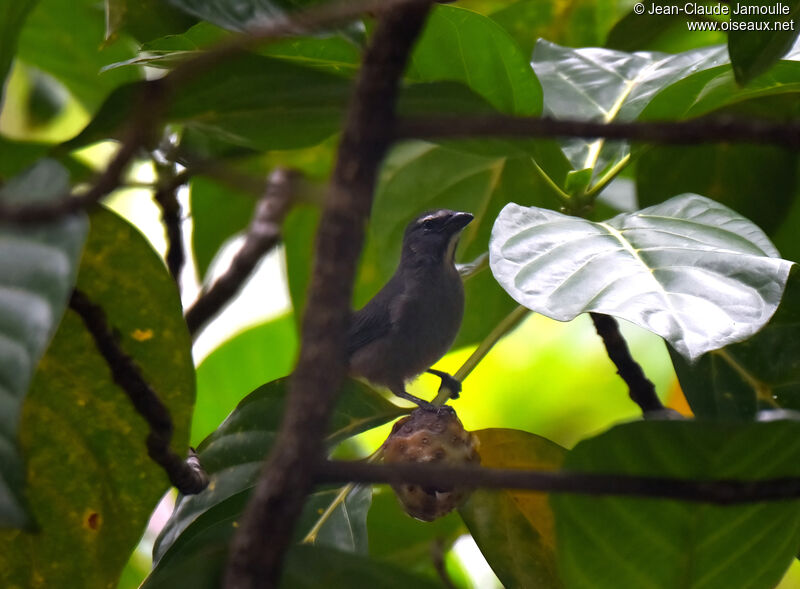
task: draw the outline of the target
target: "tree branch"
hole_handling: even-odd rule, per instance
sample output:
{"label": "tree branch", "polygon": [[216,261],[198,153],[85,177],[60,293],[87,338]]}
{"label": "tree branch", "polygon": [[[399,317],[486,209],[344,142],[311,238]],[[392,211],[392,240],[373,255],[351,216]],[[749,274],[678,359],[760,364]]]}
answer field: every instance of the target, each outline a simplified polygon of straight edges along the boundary
{"label": "tree branch", "polygon": [[182,210],[177,197],[177,190],[188,181],[192,174],[187,170],[175,175],[173,162],[167,162],[163,164],[155,162],[158,173],[158,187],[154,194],[153,198],[160,208],[167,241],[166,263],[171,274],[180,288],[180,276],[185,263],[185,257],[182,227]]}
{"label": "tree branch", "polygon": [[629,396],[641,409],[643,413],[666,410],[656,393],[655,386],[645,375],[641,367],[632,357],[626,342],[620,331],[618,323],[615,318],[608,315],[597,313],[590,313],[593,323],[598,334],[602,339],[609,357],[617,369],[617,373],[625,382],[629,390]]}
{"label": "tree branch", "polygon": [[411,48],[425,21],[430,5],[428,0],[412,0],[382,12],[367,49],[349,108],[337,159],[317,235],[315,262],[303,326],[300,357],[292,379],[284,417],[278,436],[233,540],[225,582],[227,589],[247,589],[276,586],[295,521],[313,484],[313,468],[324,452],[323,438],[345,371],[345,338],[357,261],[363,243],[365,226],[371,207],[378,167],[390,143],[395,123],[394,109],[400,80]]}
{"label": "tree branch", "polygon": [[569,137],[614,139],[671,144],[694,144],[714,142],[744,142],[760,144],[773,144],[796,150],[800,148],[800,124],[759,120],[744,120],[727,117],[705,118],[673,122],[618,122],[604,123],[592,121],[559,119],[544,117],[517,117],[502,115],[419,117],[400,119],[397,128],[396,139],[464,139],[480,137],[500,137],[519,138],[542,137]]}
{"label": "tree branch", "polygon": [[75,289],[72,294],[69,305],[80,317],[93,338],[96,346],[110,368],[114,382],[127,394],[137,412],[146,420],[150,429],[146,442],[150,458],[164,469],[172,484],[183,494],[197,494],[208,486],[208,477],[192,449],[188,459],[184,461],[169,448],[173,432],[173,424],[168,410],[150,386],[144,379],[138,366],[120,347],[108,325],[103,309],[91,301],[85,293]]}
{"label": "tree branch", "polygon": [[362,483],[416,484],[432,488],[450,488],[458,486],[555,492],[597,496],[613,495],[644,498],[667,499],[723,505],[730,505],[800,498],[800,477],[790,477],[755,480],[718,479],[703,480],[565,471],[548,471],[512,469],[495,469],[475,466],[465,467],[421,463],[384,465],[353,461],[323,461],[317,470],[317,483],[340,483],[346,481]]}
{"label": "tree branch", "polygon": [[278,167],[270,176],[263,196],[256,205],[255,211],[242,246],[236,254],[226,272],[214,282],[210,288],[204,291],[186,312],[185,317],[192,337],[235,296],[252,273],[259,261],[280,241],[281,225],[292,200],[293,186],[296,173]]}

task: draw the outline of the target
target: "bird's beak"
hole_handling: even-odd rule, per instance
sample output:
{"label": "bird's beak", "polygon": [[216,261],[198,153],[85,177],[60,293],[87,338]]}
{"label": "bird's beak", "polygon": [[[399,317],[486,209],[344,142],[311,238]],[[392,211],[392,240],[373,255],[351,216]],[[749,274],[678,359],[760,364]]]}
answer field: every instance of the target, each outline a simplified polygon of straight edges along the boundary
{"label": "bird's beak", "polygon": [[447,229],[454,234],[459,232],[474,219],[473,215],[466,212],[456,212],[451,215],[446,224]]}

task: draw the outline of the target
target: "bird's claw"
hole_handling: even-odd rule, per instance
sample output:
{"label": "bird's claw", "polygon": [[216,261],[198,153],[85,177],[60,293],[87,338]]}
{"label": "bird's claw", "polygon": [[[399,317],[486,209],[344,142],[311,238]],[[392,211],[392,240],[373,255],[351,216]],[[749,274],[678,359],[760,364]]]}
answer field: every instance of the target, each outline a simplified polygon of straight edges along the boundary
{"label": "bird's claw", "polygon": [[428,369],[428,372],[440,378],[441,379],[440,390],[446,387],[450,392],[450,398],[455,399],[459,398],[462,387],[461,382],[447,372],[432,369]]}

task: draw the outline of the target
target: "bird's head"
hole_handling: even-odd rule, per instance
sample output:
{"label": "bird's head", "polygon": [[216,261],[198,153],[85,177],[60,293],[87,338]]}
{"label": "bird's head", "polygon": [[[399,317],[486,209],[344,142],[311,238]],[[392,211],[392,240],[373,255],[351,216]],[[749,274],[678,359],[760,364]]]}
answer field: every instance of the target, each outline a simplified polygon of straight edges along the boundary
{"label": "bird's head", "polygon": [[407,227],[404,234],[402,258],[406,261],[411,261],[427,264],[444,262],[453,263],[455,251],[459,236],[464,227],[473,220],[473,215],[465,212],[459,212],[446,209],[442,209],[424,213],[413,220]]}

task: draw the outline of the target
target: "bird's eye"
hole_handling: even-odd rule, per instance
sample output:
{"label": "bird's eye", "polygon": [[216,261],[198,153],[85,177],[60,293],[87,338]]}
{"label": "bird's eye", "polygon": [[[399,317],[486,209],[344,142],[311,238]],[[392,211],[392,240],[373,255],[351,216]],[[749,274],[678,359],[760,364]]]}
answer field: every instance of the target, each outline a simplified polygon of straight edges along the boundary
{"label": "bird's eye", "polygon": [[422,224],[424,229],[429,230],[433,229],[435,225],[435,223],[432,219],[428,219],[422,222]]}

